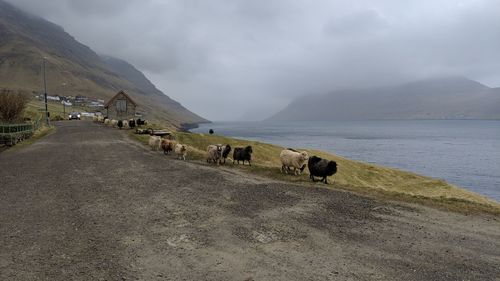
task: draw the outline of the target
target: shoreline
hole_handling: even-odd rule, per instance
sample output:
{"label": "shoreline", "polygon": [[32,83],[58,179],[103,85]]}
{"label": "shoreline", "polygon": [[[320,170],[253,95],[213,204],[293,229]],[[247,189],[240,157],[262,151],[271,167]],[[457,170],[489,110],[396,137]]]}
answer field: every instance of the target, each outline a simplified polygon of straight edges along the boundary
{"label": "shoreline", "polygon": [[482,195],[500,203],[500,191],[498,187],[498,172],[494,168],[496,164],[495,160],[500,154],[494,147],[500,145],[496,128],[499,120],[472,120],[468,121],[458,120],[381,120],[383,121],[319,122],[226,122],[203,125],[198,129],[190,130],[194,133],[204,133],[213,128],[216,134],[269,143],[279,146],[316,149],[365,163],[398,169],[438,179],[443,179],[451,184]]}

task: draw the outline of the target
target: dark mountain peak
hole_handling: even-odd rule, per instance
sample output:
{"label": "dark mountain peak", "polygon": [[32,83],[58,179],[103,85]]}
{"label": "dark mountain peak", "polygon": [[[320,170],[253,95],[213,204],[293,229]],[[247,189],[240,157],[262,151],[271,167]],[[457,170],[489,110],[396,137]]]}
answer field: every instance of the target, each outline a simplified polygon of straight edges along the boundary
{"label": "dark mountain peak", "polygon": [[88,66],[92,65],[94,67],[97,65],[102,66],[98,55],[87,46],[82,44],[69,34],[60,26],[37,16],[28,13],[4,1],[0,0],[0,23],[4,28],[3,32],[7,32],[12,35],[27,41],[34,46],[46,53],[52,55],[60,56],[70,60],[78,61],[80,64]]}

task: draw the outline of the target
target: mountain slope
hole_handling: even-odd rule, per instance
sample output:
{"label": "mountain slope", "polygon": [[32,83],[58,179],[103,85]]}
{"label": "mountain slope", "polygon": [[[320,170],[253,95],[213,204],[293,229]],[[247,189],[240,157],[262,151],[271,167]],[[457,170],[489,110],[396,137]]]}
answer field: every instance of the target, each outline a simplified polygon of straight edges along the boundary
{"label": "mountain slope", "polygon": [[152,105],[162,105],[162,107],[157,109],[153,107],[149,111],[151,116],[155,116],[157,117],[154,119],[161,118],[162,113],[168,116],[169,121],[175,121],[180,124],[182,124],[184,128],[188,128],[193,124],[207,122],[207,120],[201,118],[185,108],[178,102],[167,96],[153,85],[143,73],[136,69],[134,66],[123,60],[108,56],[100,56],[107,67],[107,68],[124,78],[133,83],[136,88],[137,94],[142,95],[139,99],[149,99]]}
{"label": "mountain slope", "polygon": [[398,86],[369,89],[348,90],[338,91],[322,96],[315,96],[303,97],[295,100],[283,110],[267,120],[275,121],[298,120],[355,120],[378,119],[500,119],[500,90],[490,88],[477,82],[461,77],[450,77],[413,82]]}
{"label": "mountain slope", "polygon": [[46,68],[48,92],[54,95],[83,95],[97,98],[108,99],[120,90],[124,90],[139,103],[141,111],[145,112],[148,119],[169,124],[173,127],[180,128],[186,124],[194,124],[208,121],[185,109],[182,105],[166,96],[160,91],[139,71],[129,64],[121,60],[107,57],[103,59],[88,47],[80,43],[58,26],[38,17],[30,15],[0,0],[0,88],[39,92],[42,88],[42,59],[46,57]]}

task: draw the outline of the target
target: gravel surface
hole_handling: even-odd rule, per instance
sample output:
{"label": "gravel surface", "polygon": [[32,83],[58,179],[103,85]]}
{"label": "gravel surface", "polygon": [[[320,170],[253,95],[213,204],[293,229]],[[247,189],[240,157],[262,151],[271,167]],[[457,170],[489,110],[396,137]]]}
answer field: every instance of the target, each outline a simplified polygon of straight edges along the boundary
{"label": "gravel surface", "polygon": [[154,151],[130,139],[125,132],[83,121],[57,123],[57,131],[29,146],[0,153],[0,280],[500,280],[500,218],[484,215],[469,216],[417,206],[379,201],[347,192],[300,186],[256,177],[230,169],[211,167],[198,163],[184,162]]}

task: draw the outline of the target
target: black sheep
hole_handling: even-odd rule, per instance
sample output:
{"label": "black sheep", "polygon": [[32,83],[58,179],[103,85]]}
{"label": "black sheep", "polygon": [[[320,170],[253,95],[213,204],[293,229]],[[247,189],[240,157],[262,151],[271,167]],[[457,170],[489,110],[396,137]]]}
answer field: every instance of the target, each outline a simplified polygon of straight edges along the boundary
{"label": "black sheep", "polygon": [[139,126],[143,125],[147,125],[147,121],[145,120],[141,120],[140,118],[136,120],[136,125]]}
{"label": "black sheep", "polygon": [[321,181],[327,184],[327,177],[330,176],[334,175],[337,171],[337,164],[335,161],[331,161],[315,156],[311,156],[308,161],[308,166],[307,164],[310,174],[310,179],[314,182],[316,181],[314,177],[321,177]]}
{"label": "black sheep", "polygon": [[253,152],[252,147],[250,146],[248,146],[244,148],[242,147],[236,147],[234,148],[233,157],[233,165],[236,160],[239,165],[239,161],[243,161],[243,166],[245,163],[245,161],[249,161],[248,162],[251,167],[251,155]]}
{"label": "black sheep", "polygon": [[222,156],[220,160],[219,161],[220,164],[225,164],[226,160],[226,159],[228,156],[231,150],[231,146],[228,144],[224,146],[224,148],[222,152]]}
{"label": "black sheep", "polygon": [[136,121],[133,119],[132,119],[128,121],[130,129],[131,128],[135,128],[136,124]]}

